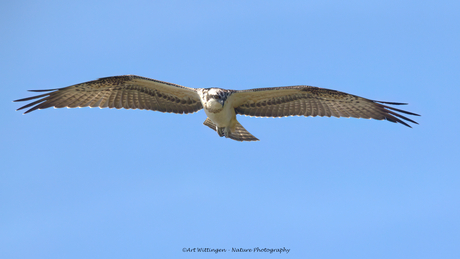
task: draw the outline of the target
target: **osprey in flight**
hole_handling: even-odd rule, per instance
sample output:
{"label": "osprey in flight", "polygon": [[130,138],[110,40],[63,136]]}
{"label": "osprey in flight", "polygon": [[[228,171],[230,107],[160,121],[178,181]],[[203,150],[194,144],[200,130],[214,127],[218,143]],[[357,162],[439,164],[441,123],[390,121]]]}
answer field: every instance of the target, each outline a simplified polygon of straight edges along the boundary
{"label": "osprey in flight", "polygon": [[24,114],[39,109],[43,109],[51,107],[60,108],[92,107],[126,109],[141,109],[172,113],[184,114],[193,113],[203,109],[208,117],[203,124],[216,131],[220,137],[224,136],[239,141],[258,141],[258,139],[248,132],[236,119],[236,114],[259,117],[314,116],[367,118],[368,119],[386,120],[410,127],[404,120],[417,124],[418,123],[398,113],[420,116],[420,115],[391,107],[384,104],[397,105],[402,105],[406,103],[384,102],[376,101],[333,90],[303,85],[295,86],[251,89],[247,90],[229,90],[218,88],[190,88],[170,83],[133,75],[109,77],[57,89],[41,90],[29,90],[33,92],[47,92],[47,93],[23,99],[15,100],[15,102],[38,99],[18,109],[19,110],[31,107]]}

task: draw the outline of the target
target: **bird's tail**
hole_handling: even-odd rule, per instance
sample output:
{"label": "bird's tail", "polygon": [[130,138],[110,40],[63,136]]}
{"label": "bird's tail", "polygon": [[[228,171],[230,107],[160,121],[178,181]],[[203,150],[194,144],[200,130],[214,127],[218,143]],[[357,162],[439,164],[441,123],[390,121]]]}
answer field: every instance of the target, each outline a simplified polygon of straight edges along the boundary
{"label": "bird's tail", "polygon": [[[229,138],[230,138],[234,140],[241,141],[260,141],[250,133],[238,122],[236,122],[236,126],[234,132],[233,130],[229,136]],[[204,121],[204,123],[203,124],[216,131],[218,131],[218,129],[216,125],[208,118]],[[222,137],[224,135],[218,134]]]}

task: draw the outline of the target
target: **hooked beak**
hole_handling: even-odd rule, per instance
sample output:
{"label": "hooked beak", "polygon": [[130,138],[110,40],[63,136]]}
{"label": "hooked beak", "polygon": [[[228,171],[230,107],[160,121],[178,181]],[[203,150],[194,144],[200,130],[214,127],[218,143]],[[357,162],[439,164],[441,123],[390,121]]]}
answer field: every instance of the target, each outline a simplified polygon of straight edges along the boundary
{"label": "hooked beak", "polygon": [[223,108],[224,104],[224,100],[220,99],[218,101],[222,106]]}

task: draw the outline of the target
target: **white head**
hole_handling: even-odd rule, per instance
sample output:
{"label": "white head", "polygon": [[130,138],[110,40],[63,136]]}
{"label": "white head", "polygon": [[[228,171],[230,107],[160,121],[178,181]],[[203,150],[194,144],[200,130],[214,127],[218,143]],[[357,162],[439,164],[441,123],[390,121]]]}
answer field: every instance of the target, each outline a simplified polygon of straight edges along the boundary
{"label": "white head", "polygon": [[229,92],[225,91],[224,89],[216,88],[206,88],[208,89],[203,89],[201,92],[201,97],[203,102],[204,108],[213,113],[219,112],[223,109],[226,100],[229,95]]}

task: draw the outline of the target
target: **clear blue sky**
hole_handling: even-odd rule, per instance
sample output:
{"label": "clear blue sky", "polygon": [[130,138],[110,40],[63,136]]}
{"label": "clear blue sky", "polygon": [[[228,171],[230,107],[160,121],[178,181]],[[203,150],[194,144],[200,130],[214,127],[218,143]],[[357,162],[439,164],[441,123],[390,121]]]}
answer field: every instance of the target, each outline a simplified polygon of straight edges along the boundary
{"label": "clear blue sky", "polygon": [[[204,253],[182,253],[183,248],[206,247],[216,249],[247,248],[291,248],[285,258],[460,258],[460,200],[459,139],[460,121],[457,117],[460,92],[460,1],[168,1],[5,1],[0,4],[1,42],[0,72],[2,80],[0,141],[1,146],[0,199],[0,258],[202,258]],[[338,90],[376,100],[410,103],[403,108],[422,115],[413,128],[377,120],[297,117],[278,119],[239,117],[239,121],[261,142],[242,143],[223,138],[202,124],[206,117],[203,111],[192,115],[165,114],[151,111],[96,109],[45,109],[27,115],[14,111],[22,105],[11,101],[33,95],[25,90],[58,88],[103,77],[124,74],[134,74],[191,87],[217,87],[237,89],[305,84]],[[270,258],[277,255],[226,252],[214,257]]]}

